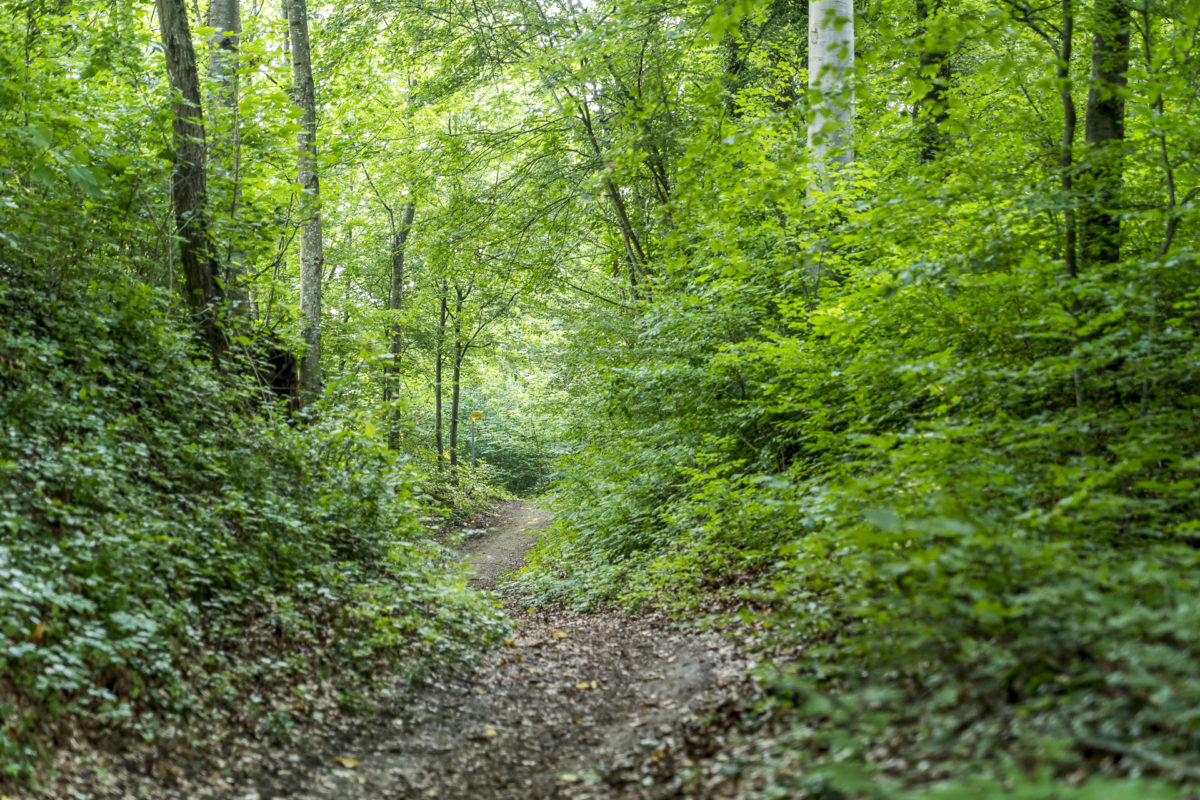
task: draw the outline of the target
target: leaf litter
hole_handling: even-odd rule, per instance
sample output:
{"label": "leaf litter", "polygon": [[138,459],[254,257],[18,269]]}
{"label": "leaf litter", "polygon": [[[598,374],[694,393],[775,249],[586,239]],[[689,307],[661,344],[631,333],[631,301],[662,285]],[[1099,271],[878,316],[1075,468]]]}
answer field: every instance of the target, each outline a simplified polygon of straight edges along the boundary
{"label": "leaf litter", "polygon": [[[510,597],[505,606],[516,627],[512,638],[470,664],[412,685],[399,676],[378,693],[376,714],[370,718],[330,717],[311,727],[307,746],[250,742],[233,736],[220,753],[207,753],[202,768],[184,761],[162,769],[148,745],[104,766],[108,779],[91,787],[76,782],[57,796],[89,800],[103,798],[270,800],[365,800],[377,798],[476,798],[480,800],[713,797],[714,783],[694,780],[698,772],[711,767],[712,743],[697,744],[697,733],[708,729],[697,716],[729,715],[737,696],[747,694],[750,660],[729,638],[680,626],[663,616],[630,616],[604,611],[575,614],[530,609]],[[492,528],[459,546],[478,589],[492,589],[501,575],[520,566],[536,537],[528,531],[548,525],[548,517],[525,503],[504,503]]]}
{"label": "leaf litter", "polygon": [[[396,702],[348,738],[325,745],[330,751],[351,752],[363,763],[353,774],[330,767],[328,759],[310,759],[298,770],[266,772],[257,777],[252,797],[357,800],[371,798],[479,798],[483,800],[528,800],[532,798],[634,798],[680,796],[681,784],[674,774],[689,731],[696,728],[691,716],[729,702],[749,663],[725,637],[678,627],[663,616],[632,617],[606,612],[571,614],[525,609],[516,598],[506,604],[517,625],[513,637],[480,659],[476,668],[435,677]],[[546,517],[523,504],[506,506],[499,527],[469,541],[463,551],[476,567],[480,588],[491,588],[499,575],[519,565],[535,538],[524,531]]]}

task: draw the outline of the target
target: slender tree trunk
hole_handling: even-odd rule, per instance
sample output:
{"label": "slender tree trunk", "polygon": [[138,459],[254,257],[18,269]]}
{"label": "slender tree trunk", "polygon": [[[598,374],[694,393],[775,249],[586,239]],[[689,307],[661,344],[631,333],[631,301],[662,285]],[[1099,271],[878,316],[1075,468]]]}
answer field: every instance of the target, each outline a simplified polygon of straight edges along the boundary
{"label": "slender tree trunk", "polygon": [[[810,0],[808,14],[809,33],[808,64],[809,91],[813,99],[809,111],[807,142],[813,163],[813,181],[809,188],[807,203],[814,205],[819,202],[820,195],[832,189],[838,177],[853,164],[852,130],[854,115],[853,75],[855,56],[854,11],[853,0]],[[819,296],[828,258],[828,245],[819,240],[808,252],[808,269],[812,279],[810,306],[814,306]]]}
{"label": "slender tree trunk", "polygon": [[448,313],[447,305],[448,281],[443,280],[440,302],[439,320],[435,361],[435,428],[438,470],[444,469],[445,455],[443,432],[443,418],[442,387],[445,334]]}
{"label": "slender tree trunk", "polygon": [[283,21],[284,22],[282,44],[284,65],[290,70],[291,68],[291,52],[290,19],[290,0],[280,0],[280,8]]}
{"label": "slender tree trunk", "polygon": [[461,287],[455,286],[456,298],[453,330],[454,332],[454,352],[452,382],[452,392],[450,430],[450,463],[452,472],[456,471],[458,460],[458,426],[460,406],[461,366],[466,351],[462,340],[461,319],[464,295]]}
{"label": "slender tree trunk", "polygon": [[726,115],[735,121],[741,119],[742,112],[737,103],[738,92],[743,88],[744,76],[748,66],[748,59],[742,50],[746,47],[744,35],[745,23],[740,23],[737,31],[726,33],[722,43],[724,52],[723,98]]}
{"label": "slender tree trunk", "polygon": [[1074,205],[1074,143],[1077,125],[1077,113],[1073,98],[1070,72],[1073,49],[1074,14],[1072,0],[1062,0],[1061,48],[1056,76],[1064,118],[1064,127],[1060,154],[1061,184],[1066,200],[1064,254],[1065,270],[1072,279],[1078,275],[1077,249],[1077,223]]}
{"label": "slender tree trunk", "polygon": [[207,192],[205,136],[197,67],[185,3],[181,0],[156,0],[167,69],[172,88],[177,95],[173,133],[175,156],[172,177],[172,198],[185,278],[184,298],[198,319],[205,338],[215,358],[223,352],[225,343],[217,313],[219,294],[215,279],[214,264],[207,228]]}
{"label": "slender tree trunk", "polygon": [[[1181,222],[1180,203],[1176,178],[1176,168],[1170,155],[1167,134],[1160,128],[1155,137],[1158,144],[1159,157],[1163,170],[1163,179],[1166,196],[1166,221],[1164,234],[1158,253],[1159,257],[1167,255],[1171,250]],[[1155,66],[1154,49],[1154,24],[1152,20],[1150,0],[1143,0],[1137,11],[1141,21],[1140,34],[1144,63],[1151,66],[1147,71],[1151,84],[1157,83],[1164,65],[1160,63]],[[1165,104],[1162,91],[1157,91],[1150,104],[1161,118],[1165,114]],[[1182,203],[1188,203],[1200,194],[1200,186],[1183,196]]]}
{"label": "slender tree trunk", "polygon": [[921,27],[918,32],[918,43],[921,48],[919,76],[922,82],[930,82],[913,108],[913,120],[919,125],[920,161],[927,163],[933,161],[945,149],[945,138],[941,128],[948,118],[946,96],[952,76],[946,42],[942,40],[935,18],[943,10],[944,0],[917,0],[916,8]]}
{"label": "slender tree trunk", "polygon": [[314,84],[312,75],[306,0],[289,0],[289,36],[291,44],[295,102],[301,111],[301,129],[298,135],[298,182],[301,188],[303,216],[300,241],[300,307],[306,351],[302,366],[301,381],[305,404],[314,401],[321,393],[320,356],[321,281],[323,266],[323,240],[317,157],[317,128]]}
{"label": "slender tree trunk", "polygon": [[645,254],[629,216],[623,199],[613,180],[605,180],[606,193],[613,207],[621,234],[628,268],[632,296],[636,299],[642,298],[641,280],[645,262]]}
{"label": "slender tree trunk", "polygon": [[452,390],[449,440],[450,438],[449,459],[452,472],[456,472],[458,463],[458,440],[460,401],[462,350],[460,343],[456,341],[452,375]]}
{"label": "slender tree trunk", "polygon": [[[622,241],[630,282],[633,299],[644,299],[644,290],[642,284],[645,273],[646,254],[628,213],[625,202],[612,178],[606,178],[604,182],[603,198],[607,199],[612,206]],[[583,91],[578,98],[568,87],[563,87],[563,91],[575,106],[584,133],[597,159],[603,160],[605,156],[596,134],[590,109]],[[556,91],[552,90],[551,94],[559,108],[566,114],[567,110]]]}
{"label": "slender tree trunk", "polygon": [[[400,227],[392,231],[392,269],[389,308],[396,316],[392,323],[390,331],[390,348],[391,358],[389,366],[387,383],[389,388],[385,393],[385,401],[393,399],[393,391],[398,395],[400,375],[401,360],[403,352],[403,327],[398,318],[403,305],[405,273],[405,253],[406,243],[415,215],[415,203],[409,202],[405,208]],[[397,450],[399,446],[400,411],[394,408],[389,429],[389,449]]]}
{"label": "slender tree trunk", "polygon": [[817,190],[829,189],[828,177],[853,164],[853,139],[854,97],[852,81],[855,57],[854,12],[853,0],[809,0],[809,89],[813,99],[808,126],[808,142],[817,176]]}
{"label": "slender tree trunk", "polygon": [[[210,77],[216,85],[216,94],[210,107],[210,162],[216,178],[229,187],[228,212],[231,223],[236,220],[240,198],[240,133],[238,67],[238,54],[241,28],[239,0],[210,0],[208,23],[215,31],[211,37],[208,69]],[[245,266],[231,239],[224,261],[226,265],[221,278],[228,304],[233,313],[242,316],[249,316],[249,297],[245,285]],[[228,235],[233,236],[235,231],[230,230]]]}
{"label": "slender tree trunk", "polygon": [[1126,87],[1130,55],[1130,10],[1125,0],[1098,0],[1095,11],[1096,29],[1093,40],[1091,84],[1088,96],[1085,120],[1085,139],[1088,149],[1087,170],[1079,175],[1080,188],[1085,192],[1084,207],[1081,214],[1080,237],[1081,258],[1084,268],[1092,265],[1116,263],[1120,255],[1121,219],[1112,209],[1118,200],[1122,183],[1122,149],[1125,132],[1125,101],[1122,93]]}

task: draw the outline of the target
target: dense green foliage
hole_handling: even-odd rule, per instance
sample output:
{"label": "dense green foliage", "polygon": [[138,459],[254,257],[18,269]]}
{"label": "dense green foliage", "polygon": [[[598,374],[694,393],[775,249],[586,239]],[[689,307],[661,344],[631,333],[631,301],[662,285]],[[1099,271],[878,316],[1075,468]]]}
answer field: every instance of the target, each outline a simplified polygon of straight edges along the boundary
{"label": "dense green foliage", "polygon": [[0,632],[0,780],[34,781],[68,735],[101,742],[111,732],[190,743],[239,729],[281,734],[321,713],[329,693],[353,693],[384,672],[414,672],[467,651],[500,631],[491,603],[466,589],[433,539],[447,508],[461,515],[490,504],[496,495],[468,478],[451,481],[405,453],[388,450],[378,425],[342,390],[298,421],[253,376],[264,371],[263,354],[292,347],[295,288],[286,275],[294,126],[279,64],[261,68],[270,51],[257,21],[248,21],[243,49],[241,166],[236,194],[224,173],[210,180],[213,233],[221,257],[251,263],[256,315],[229,327],[230,350],[215,364],[177,310],[178,246],[169,222],[170,108],[164,72],[143,10],[32,3],[6,6],[0,29],[0,346]]}
{"label": "dense green foliage", "polygon": [[20,776],[43,756],[57,725],[86,722],[93,734],[110,728],[135,730],[146,737],[196,735],[230,707],[246,708],[249,721],[280,731],[291,726],[319,686],[334,676],[346,690],[383,662],[411,670],[456,653],[498,629],[487,603],[446,578],[428,531],[418,476],[373,440],[343,426],[336,416],[299,430],[260,404],[255,386],[221,382],[205,359],[197,360],[191,335],[174,330],[158,293],[122,282],[65,280],[56,287],[10,271],[0,293],[0,309],[10,324],[0,342],[0,395],[7,432],[0,450],[3,541],[0,545],[0,629],[5,637],[1,750],[8,777]]}
{"label": "dense green foliage", "polygon": [[[1035,115],[1055,100],[1056,86],[1038,77],[1038,40],[1012,16],[990,11],[991,30],[981,30],[967,9],[950,9],[939,21],[954,44],[955,85],[942,153],[929,164],[917,160],[920,126],[897,101],[921,51],[881,22],[888,12],[872,7],[865,17],[856,175],[814,207],[805,200],[811,176],[797,132],[798,110],[773,98],[769,77],[722,103],[699,104],[680,149],[676,192],[655,264],[661,298],[628,327],[612,379],[598,382],[594,418],[607,421],[581,453],[560,464],[558,525],[519,584],[544,602],[665,604],[684,612],[741,584],[742,620],[769,626],[762,725],[778,738],[758,764],[774,796],[792,797],[829,779],[836,788],[893,796],[904,783],[968,776],[1005,781],[1029,772],[1082,776],[1101,770],[1196,778],[1200,619],[1193,586],[1198,557],[1200,358],[1195,211],[1166,196],[1160,147],[1166,136],[1169,171],[1189,169],[1182,155],[1197,144],[1181,73],[1194,50],[1195,10],[1172,22],[1148,13],[1151,65],[1135,66],[1129,87],[1122,260],[1087,264],[1077,279],[1063,274],[1063,212],[1087,207],[1088,197],[1063,195],[1044,158],[1056,122]],[[744,47],[765,66],[775,16],[743,22]],[[1164,239],[1164,213],[1186,218],[1174,239]],[[813,263],[823,261],[837,278],[814,286]],[[1169,115],[1155,108],[1157,92],[1167,92]]]}
{"label": "dense green foliage", "polygon": [[[474,511],[496,497],[483,483],[556,495],[558,521],[514,586],[540,604],[656,606],[758,631],[761,693],[743,707],[741,735],[763,742],[742,765],[770,796],[977,796],[1007,785],[1034,797],[1170,796],[1200,776],[1200,606],[1194,592],[1200,530],[1200,182],[1199,5],[1193,0],[859,3],[853,167],[833,175],[807,146],[808,2],[352,2],[311,5],[325,227],[324,398],[293,428],[247,379],[254,352],[298,343],[296,128],[283,26],[274,7],[243,10],[236,115],[210,115],[209,137],[238,143],[236,169],[210,167],[209,226],[222,276],[235,275],[251,300],[246,318],[223,317],[231,352],[201,359],[177,312],[179,232],[170,211],[171,94],[145,11],[34,1],[0,20],[0,311],[4,419],[0,613],[9,668],[2,745],[20,773],[34,760],[46,717],[148,728],[148,710],[172,715],[164,731],[257,680],[236,644],[267,628],[299,649],[276,668],[299,679],[304,663],[437,655],[487,637],[492,610],[439,572],[422,520],[434,505]],[[304,643],[329,633],[337,645],[319,657]],[[472,412],[481,464],[467,467]],[[203,75],[204,106],[211,112],[220,87]],[[203,57],[214,42],[198,25],[193,37]]]}

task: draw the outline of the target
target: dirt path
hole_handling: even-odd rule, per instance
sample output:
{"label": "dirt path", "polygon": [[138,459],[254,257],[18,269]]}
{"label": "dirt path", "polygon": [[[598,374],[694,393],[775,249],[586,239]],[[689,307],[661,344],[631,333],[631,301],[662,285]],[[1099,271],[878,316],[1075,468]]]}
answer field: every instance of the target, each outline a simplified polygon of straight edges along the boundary
{"label": "dirt path", "polygon": [[[726,638],[677,627],[663,617],[531,612],[519,597],[504,603],[515,629],[512,638],[468,665],[413,687],[397,676],[374,699],[382,712],[368,720],[330,713],[310,733],[324,737],[295,748],[249,741],[236,734],[199,760],[185,754],[178,762],[149,743],[134,744],[127,752],[96,753],[97,760],[66,760],[50,797],[72,800],[375,800],[379,798],[443,798],[447,800],[489,800],[703,798],[741,796],[725,786],[731,768],[707,727],[691,724],[689,713],[736,717],[736,706],[725,701],[741,688],[747,660]],[[504,503],[470,532],[459,548],[474,586],[494,590],[503,574],[519,567],[550,515],[526,503]],[[678,778],[691,773],[685,789]]]}
{"label": "dirt path", "polygon": [[492,589],[503,574],[518,569],[524,562],[525,554],[536,543],[538,532],[548,526],[551,520],[550,514],[527,503],[516,501],[510,501],[502,504],[482,521],[487,527],[473,529],[460,547],[464,560],[474,574],[471,584],[480,588]]}
{"label": "dirt path", "polygon": [[[514,600],[507,607],[518,628],[506,645],[486,654],[477,668],[464,674],[436,679],[391,702],[389,710],[305,760],[275,765],[236,796],[248,800],[275,798],[348,799],[387,798],[447,798],[453,800],[529,800],[533,798],[586,798],[663,797],[672,791],[672,775],[682,764],[687,713],[745,668],[734,649],[717,636],[678,630],[662,619],[599,614],[573,615],[531,614]],[[524,503],[502,505],[488,530],[467,539],[461,548],[481,587],[490,589],[501,574],[519,566],[549,515]]]}

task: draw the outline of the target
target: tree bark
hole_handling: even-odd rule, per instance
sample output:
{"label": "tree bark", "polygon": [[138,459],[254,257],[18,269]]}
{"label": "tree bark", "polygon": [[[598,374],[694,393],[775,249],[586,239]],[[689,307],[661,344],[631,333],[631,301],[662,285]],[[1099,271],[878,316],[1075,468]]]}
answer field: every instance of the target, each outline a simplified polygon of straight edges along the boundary
{"label": "tree bark", "polygon": [[[391,360],[389,366],[388,389],[385,393],[385,401],[393,399],[399,392],[400,369],[404,343],[403,328],[398,318],[404,301],[405,261],[406,244],[415,216],[415,204],[410,201],[405,208],[400,227],[392,230],[392,269],[389,308],[397,317],[392,323],[390,331],[390,346]],[[388,434],[389,449],[397,450],[399,446],[400,412],[394,409]]]}
{"label": "tree bark", "polygon": [[1066,202],[1065,219],[1064,262],[1067,275],[1073,278],[1078,276],[1077,245],[1077,224],[1074,191],[1074,143],[1077,125],[1077,113],[1073,98],[1070,71],[1073,49],[1074,12],[1072,0],[1062,0],[1061,46],[1056,74],[1064,118],[1064,126],[1060,154],[1061,184]]}
{"label": "tree bark", "polygon": [[[241,28],[239,0],[210,0],[208,25],[216,30],[210,38],[210,48],[208,67],[209,75],[217,85],[217,95],[211,116],[216,117],[218,112],[229,116],[225,130],[220,133],[228,135],[228,141],[223,147],[234,147],[237,141],[236,118],[238,94],[238,51]],[[214,134],[212,150],[216,151],[222,147],[221,137]]]}
{"label": "tree bark", "polygon": [[[216,177],[229,185],[228,211],[231,221],[236,219],[240,196],[240,131],[238,70],[238,53],[241,29],[239,0],[210,0],[208,23],[215,31],[211,37],[208,67],[209,76],[216,85],[216,93],[210,106],[210,161]],[[230,241],[222,277],[227,303],[234,314],[244,317],[250,316],[249,296],[245,286],[245,268],[241,255]]]}
{"label": "tree bark", "polygon": [[[646,267],[646,253],[634,228],[622,196],[614,181],[606,176],[601,199],[607,199],[613,208],[617,226],[622,238],[622,243],[629,276],[632,296],[635,300],[646,299],[642,285]],[[584,133],[598,161],[603,161],[604,153],[597,136],[585,92],[581,91],[579,98],[565,85],[562,90],[575,106]],[[551,90],[551,94],[559,108],[566,114],[567,110],[556,91]]]}
{"label": "tree bark", "polygon": [[206,146],[198,74],[185,3],[181,0],[156,0],[168,74],[172,88],[178,96],[173,124],[174,162],[172,174],[172,199],[185,278],[184,297],[199,321],[204,337],[216,358],[225,349],[225,343],[217,313],[219,293],[215,278],[214,262],[207,230],[207,211]]}
{"label": "tree bark", "polygon": [[811,101],[807,140],[817,177],[815,189],[826,190],[829,186],[829,176],[853,164],[852,133],[854,111],[853,76],[855,56],[854,9],[853,0],[809,0],[809,62],[808,76]]}
{"label": "tree bark", "polygon": [[289,27],[294,85],[294,99],[301,113],[301,129],[298,135],[298,182],[301,188],[302,221],[300,243],[300,309],[304,327],[303,333],[306,349],[301,372],[301,383],[306,405],[316,399],[321,391],[320,356],[321,281],[323,266],[323,240],[317,157],[317,129],[314,82],[312,74],[306,0],[289,0]]}
{"label": "tree bark", "polygon": [[437,460],[439,471],[444,468],[445,456],[443,433],[443,416],[442,387],[445,332],[448,314],[447,302],[448,288],[448,283],[444,278],[441,292],[438,330],[435,360],[435,431],[437,455]]}
{"label": "tree bark", "polygon": [[290,0],[280,0],[280,10],[284,24],[282,41],[283,61],[286,67],[291,70],[291,47],[290,24]]}
{"label": "tree bark", "polygon": [[462,338],[461,321],[461,315],[463,307],[464,295],[462,287],[455,285],[456,298],[454,320],[454,354],[452,380],[452,391],[450,433],[450,463],[452,472],[456,472],[458,461],[458,426],[460,406],[461,367],[466,351]]}
{"label": "tree bark", "polygon": [[1085,140],[1088,150],[1087,170],[1079,175],[1079,184],[1084,193],[1084,206],[1081,213],[1080,238],[1081,259],[1084,267],[1114,263],[1120,259],[1121,219],[1112,210],[1118,200],[1122,183],[1122,146],[1125,134],[1125,101],[1122,93],[1126,87],[1130,56],[1130,10],[1125,0],[1098,0],[1096,7],[1096,29],[1093,40],[1091,81],[1085,114]]}
{"label": "tree bark", "polygon": [[645,261],[645,255],[629,217],[622,197],[614,182],[607,178],[605,182],[606,193],[614,209],[621,234],[628,268],[632,296],[636,299],[641,299],[641,293],[640,284]]}
{"label": "tree bark", "polygon": [[[808,14],[809,36],[808,59],[808,75],[810,102],[807,139],[813,166],[813,178],[809,188],[807,202],[815,206],[821,194],[832,189],[838,176],[853,165],[852,129],[854,114],[853,75],[855,56],[854,15],[853,0],[810,0]],[[808,268],[812,281],[810,306],[814,306],[820,294],[828,248],[826,243],[818,240],[808,252]]]}

